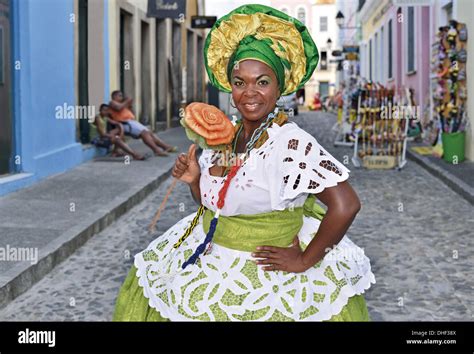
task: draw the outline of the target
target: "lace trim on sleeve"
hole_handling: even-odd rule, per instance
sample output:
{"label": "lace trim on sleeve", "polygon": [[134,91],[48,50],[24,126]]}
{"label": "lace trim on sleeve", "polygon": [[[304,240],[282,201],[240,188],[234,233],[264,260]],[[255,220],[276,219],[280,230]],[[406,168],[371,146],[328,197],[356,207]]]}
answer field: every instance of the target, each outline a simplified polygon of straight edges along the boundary
{"label": "lace trim on sleeve", "polygon": [[216,157],[216,151],[209,149],[204,149],[198,161],[202,172],[202,170],[208,168],[212,165],[214,164],[214,160]]}
{"label": "lace trim on sleeve", "polygon": [[347,168],[324,149],[312,136],[300,129],[301,134],[294,130],[294,134],[286,134],[281,137],[279,149],[274,166],[277,169],[271,178],[277,179],[274,183],[274,192],[279,193],[280,201],[290,200],[295,198],[303,193],[309,193],[316,194],[321,192],[326,188],[334,186],[348,179],[350,170]]}

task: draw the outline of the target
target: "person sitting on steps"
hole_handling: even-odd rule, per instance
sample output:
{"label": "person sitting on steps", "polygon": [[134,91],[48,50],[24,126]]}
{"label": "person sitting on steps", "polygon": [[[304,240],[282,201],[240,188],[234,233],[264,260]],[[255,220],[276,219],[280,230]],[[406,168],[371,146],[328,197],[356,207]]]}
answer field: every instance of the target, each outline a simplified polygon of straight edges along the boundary
{"label": "person sitting on steps", "polygon": [[137,139],[139,138],[154,152],[156,156],[168,156],[168,152],[175,152],[178,150],[176,146],[169,145],[152,133],[147,127],[135,120],[135,116],[131,109],[133,100],[132,98],[126,98],[120,90],[112,91],[111,100],[109,104],[109,111],[112,119],[117,122],[120,122],[123,126],[125,134]]}
{"label": "person sitting on steps", "polygon": [[90,136],[94,138],[91,143],[96,146],[105,148],[108,150],[114,144],[114,149],[112,153],[113,157],[123,156],[120,150],[132,156],[136,160],[144,160],[147,158],[133,150],[123,141],[123,128],[121,124],[110,119],[109,105],[105,104],[101,104],[99,111],[99,113],[94,119],[94,121],[91,125],[91,131]]}

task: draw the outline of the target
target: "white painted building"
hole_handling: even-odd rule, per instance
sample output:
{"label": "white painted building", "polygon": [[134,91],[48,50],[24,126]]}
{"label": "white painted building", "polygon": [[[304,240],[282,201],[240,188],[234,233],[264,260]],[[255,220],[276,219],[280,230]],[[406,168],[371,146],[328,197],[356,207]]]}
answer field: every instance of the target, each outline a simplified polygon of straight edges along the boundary
{"label": "white painted building", "polygon": [[[337,12],[340,12],[344,17],[342,28],[339,28],[335,43],[333,44],[334,49],[342,50],[344,46],[352,46],[359,45],[359,32],[357,28],[357,12],[359,1],[357,0],[336,0],[336,4]],[[350,73],[357,71],[353,68],[351,71],[349,66],[355,63],[343,62],[342,70],[336,72],[336,89],[339,89],[340,83],[346,80]]]}
{"label": "white painted building", "polygon": [[307,100],[313,98],[315,93],[319,92],[321,97],[327,95],[331,95],[335,93],[336,73],[337,64],[329,62],[333,59],[331,52],[335,49],[339,34],[339,29],[336,24],[335,18],[337,13],[336,0],[317,0],[312,2],[311,13],[312,22],[310,27],[313,39],[318,47],[320,55],[320,61],[316,70],[311,79],[306,86],[306,96]]}

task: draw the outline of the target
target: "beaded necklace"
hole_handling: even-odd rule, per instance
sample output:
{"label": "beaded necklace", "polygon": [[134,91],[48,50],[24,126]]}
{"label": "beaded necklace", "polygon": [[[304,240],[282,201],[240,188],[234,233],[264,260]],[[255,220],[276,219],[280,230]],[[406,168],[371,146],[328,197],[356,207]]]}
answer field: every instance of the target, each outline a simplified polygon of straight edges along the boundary
{"label": "beaded necklace", "polygon": [[[226,179],[222,187],[218,193],[217,209],[212,220],[211,221],[209,230],[205,238],[204,242],[199,245],[194,253],[187,261],[183,263],[182,268],[184,269],[189,265],[195,263],[199,257],[206,249],[206,247],[211,246],[211,242],[215,232],[221,210],[224,206],[225,197],[227,193],[230,183],[235,176],[242,165],[242,160],[231,167],[226,177]],[[278,112],[278,108],[274,112],[270,113],[257,129],[254,131],[250,140],[246,145],[246,150],[244,156],[244,160],[248,157],[250,152],[255,146],[266,130],[272,123]],[[233,145],[233,152],[235,155],[235,152],[238,136],[242,130],[243,124],[240,126]]]}

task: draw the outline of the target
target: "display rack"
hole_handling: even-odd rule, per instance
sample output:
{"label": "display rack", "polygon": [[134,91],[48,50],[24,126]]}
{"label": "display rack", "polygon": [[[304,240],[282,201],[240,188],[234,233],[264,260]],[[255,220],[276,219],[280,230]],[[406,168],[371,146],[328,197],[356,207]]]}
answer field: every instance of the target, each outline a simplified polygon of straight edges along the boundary
{"label": "display rack", "polygon": [[354,125],[355,141],[352,162],[356,167],[361,167],[378,169],[403,168],[406,163],[406,154],[407,134],[410,119],[416,119],[415,106],[413,100],[413,92],[408,89],[388,89],[379,84],[367,83],[359,88],[357,118]]}

